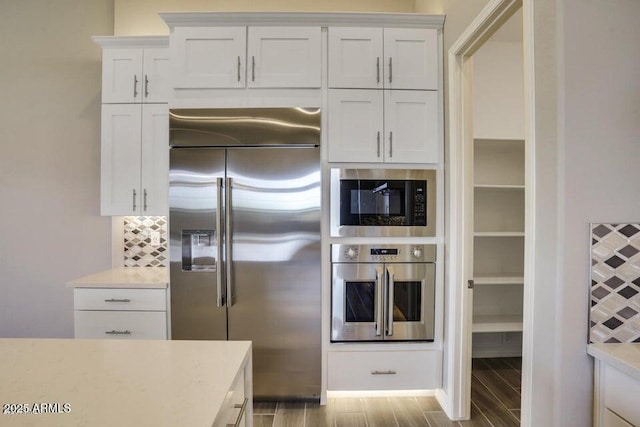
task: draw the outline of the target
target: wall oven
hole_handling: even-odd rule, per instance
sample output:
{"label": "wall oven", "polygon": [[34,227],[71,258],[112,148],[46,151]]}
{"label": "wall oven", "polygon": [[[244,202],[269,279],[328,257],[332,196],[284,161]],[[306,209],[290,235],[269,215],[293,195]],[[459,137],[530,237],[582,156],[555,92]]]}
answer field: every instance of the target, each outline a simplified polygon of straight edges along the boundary
{"label": "wall oven", "polygon": [[376,237],[389,236],[395,237],[412,236],[436,236],[436,170],[366,169],[341,169],[333,168],[331,172],[331,235],[335,237],[344,236],[354,237],[359,236],[372,236]]}
{"label": "wall oven", "polygon": [[335,244],[331,247],[332,271],[332,293],[331,342],[380,341],[434,341],[435,306],[435,276],[436,246],[408,244],[394,245],[365,245]]}

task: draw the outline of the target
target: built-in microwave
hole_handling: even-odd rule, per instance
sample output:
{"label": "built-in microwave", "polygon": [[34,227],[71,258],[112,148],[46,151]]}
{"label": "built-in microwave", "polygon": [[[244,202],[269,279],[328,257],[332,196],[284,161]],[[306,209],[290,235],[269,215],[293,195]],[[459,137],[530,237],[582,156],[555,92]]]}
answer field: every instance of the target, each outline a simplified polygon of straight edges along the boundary
{"label": "built-in microwave", "polygon": [[330,222],[331,236],[364,237],[407,237],[412,236],[426,237],[436,236],[436,170],[370,169],[344,169],[332,168],[331,173],[331,187]]}

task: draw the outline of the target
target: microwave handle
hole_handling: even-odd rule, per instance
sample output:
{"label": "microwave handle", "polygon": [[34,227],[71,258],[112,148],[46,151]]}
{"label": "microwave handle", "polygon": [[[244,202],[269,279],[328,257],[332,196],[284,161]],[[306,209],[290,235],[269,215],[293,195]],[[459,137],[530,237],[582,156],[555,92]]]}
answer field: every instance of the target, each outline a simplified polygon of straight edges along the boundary
{"label": "microwave handle", "polygon": [[377,266],[376,269],[375,295],[376,317],[375,328],[376,336],[381,336],[384,325],[383,317],[384,307],[383,295],[384,281],[384,272],[382,266]]}
{"label": "microwave handle", "polygon": [[387,266],[387,272],[388,276],[387,289],[388,298],[387,300],[388,304],[387,311],[387,336],[393,336],[393,315],[395,302],[394,299],[394,287],[395,289],[394,280],[395,273],[393,266]]}

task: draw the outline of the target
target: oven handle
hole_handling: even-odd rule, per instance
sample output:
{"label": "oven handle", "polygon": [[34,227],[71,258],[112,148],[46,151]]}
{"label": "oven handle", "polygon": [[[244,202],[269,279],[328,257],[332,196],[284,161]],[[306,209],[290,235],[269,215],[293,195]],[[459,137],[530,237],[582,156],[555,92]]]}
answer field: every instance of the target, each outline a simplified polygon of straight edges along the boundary
{"label": "oven handle", "polygon": [[387,316],[387,336],[393,336],[393,323],[394,299],[394,278],[395,274],[393,266],[387,266],[388,281],[387,284],[388,301]]}
{"label": "oven handle", "polygon": [[375,300],[376,310],[376,321],[375,325],[376,335],[381,337],[384,323],[383,318],[384,307],[383,296],[384,281],[383,277],[384,273],[382,266],[376,266]]}

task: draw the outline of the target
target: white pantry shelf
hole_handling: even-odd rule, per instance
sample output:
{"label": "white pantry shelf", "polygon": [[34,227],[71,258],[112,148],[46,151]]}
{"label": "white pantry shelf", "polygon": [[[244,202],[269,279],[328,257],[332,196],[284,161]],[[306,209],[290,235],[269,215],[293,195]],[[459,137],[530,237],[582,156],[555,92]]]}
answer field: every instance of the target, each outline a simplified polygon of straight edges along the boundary
{"label": "white pantry shelf", "polygon": [[481,315],[473,317],[473,332],[476,333],[515,332],[521,332],[523,328],[522,315]]}

